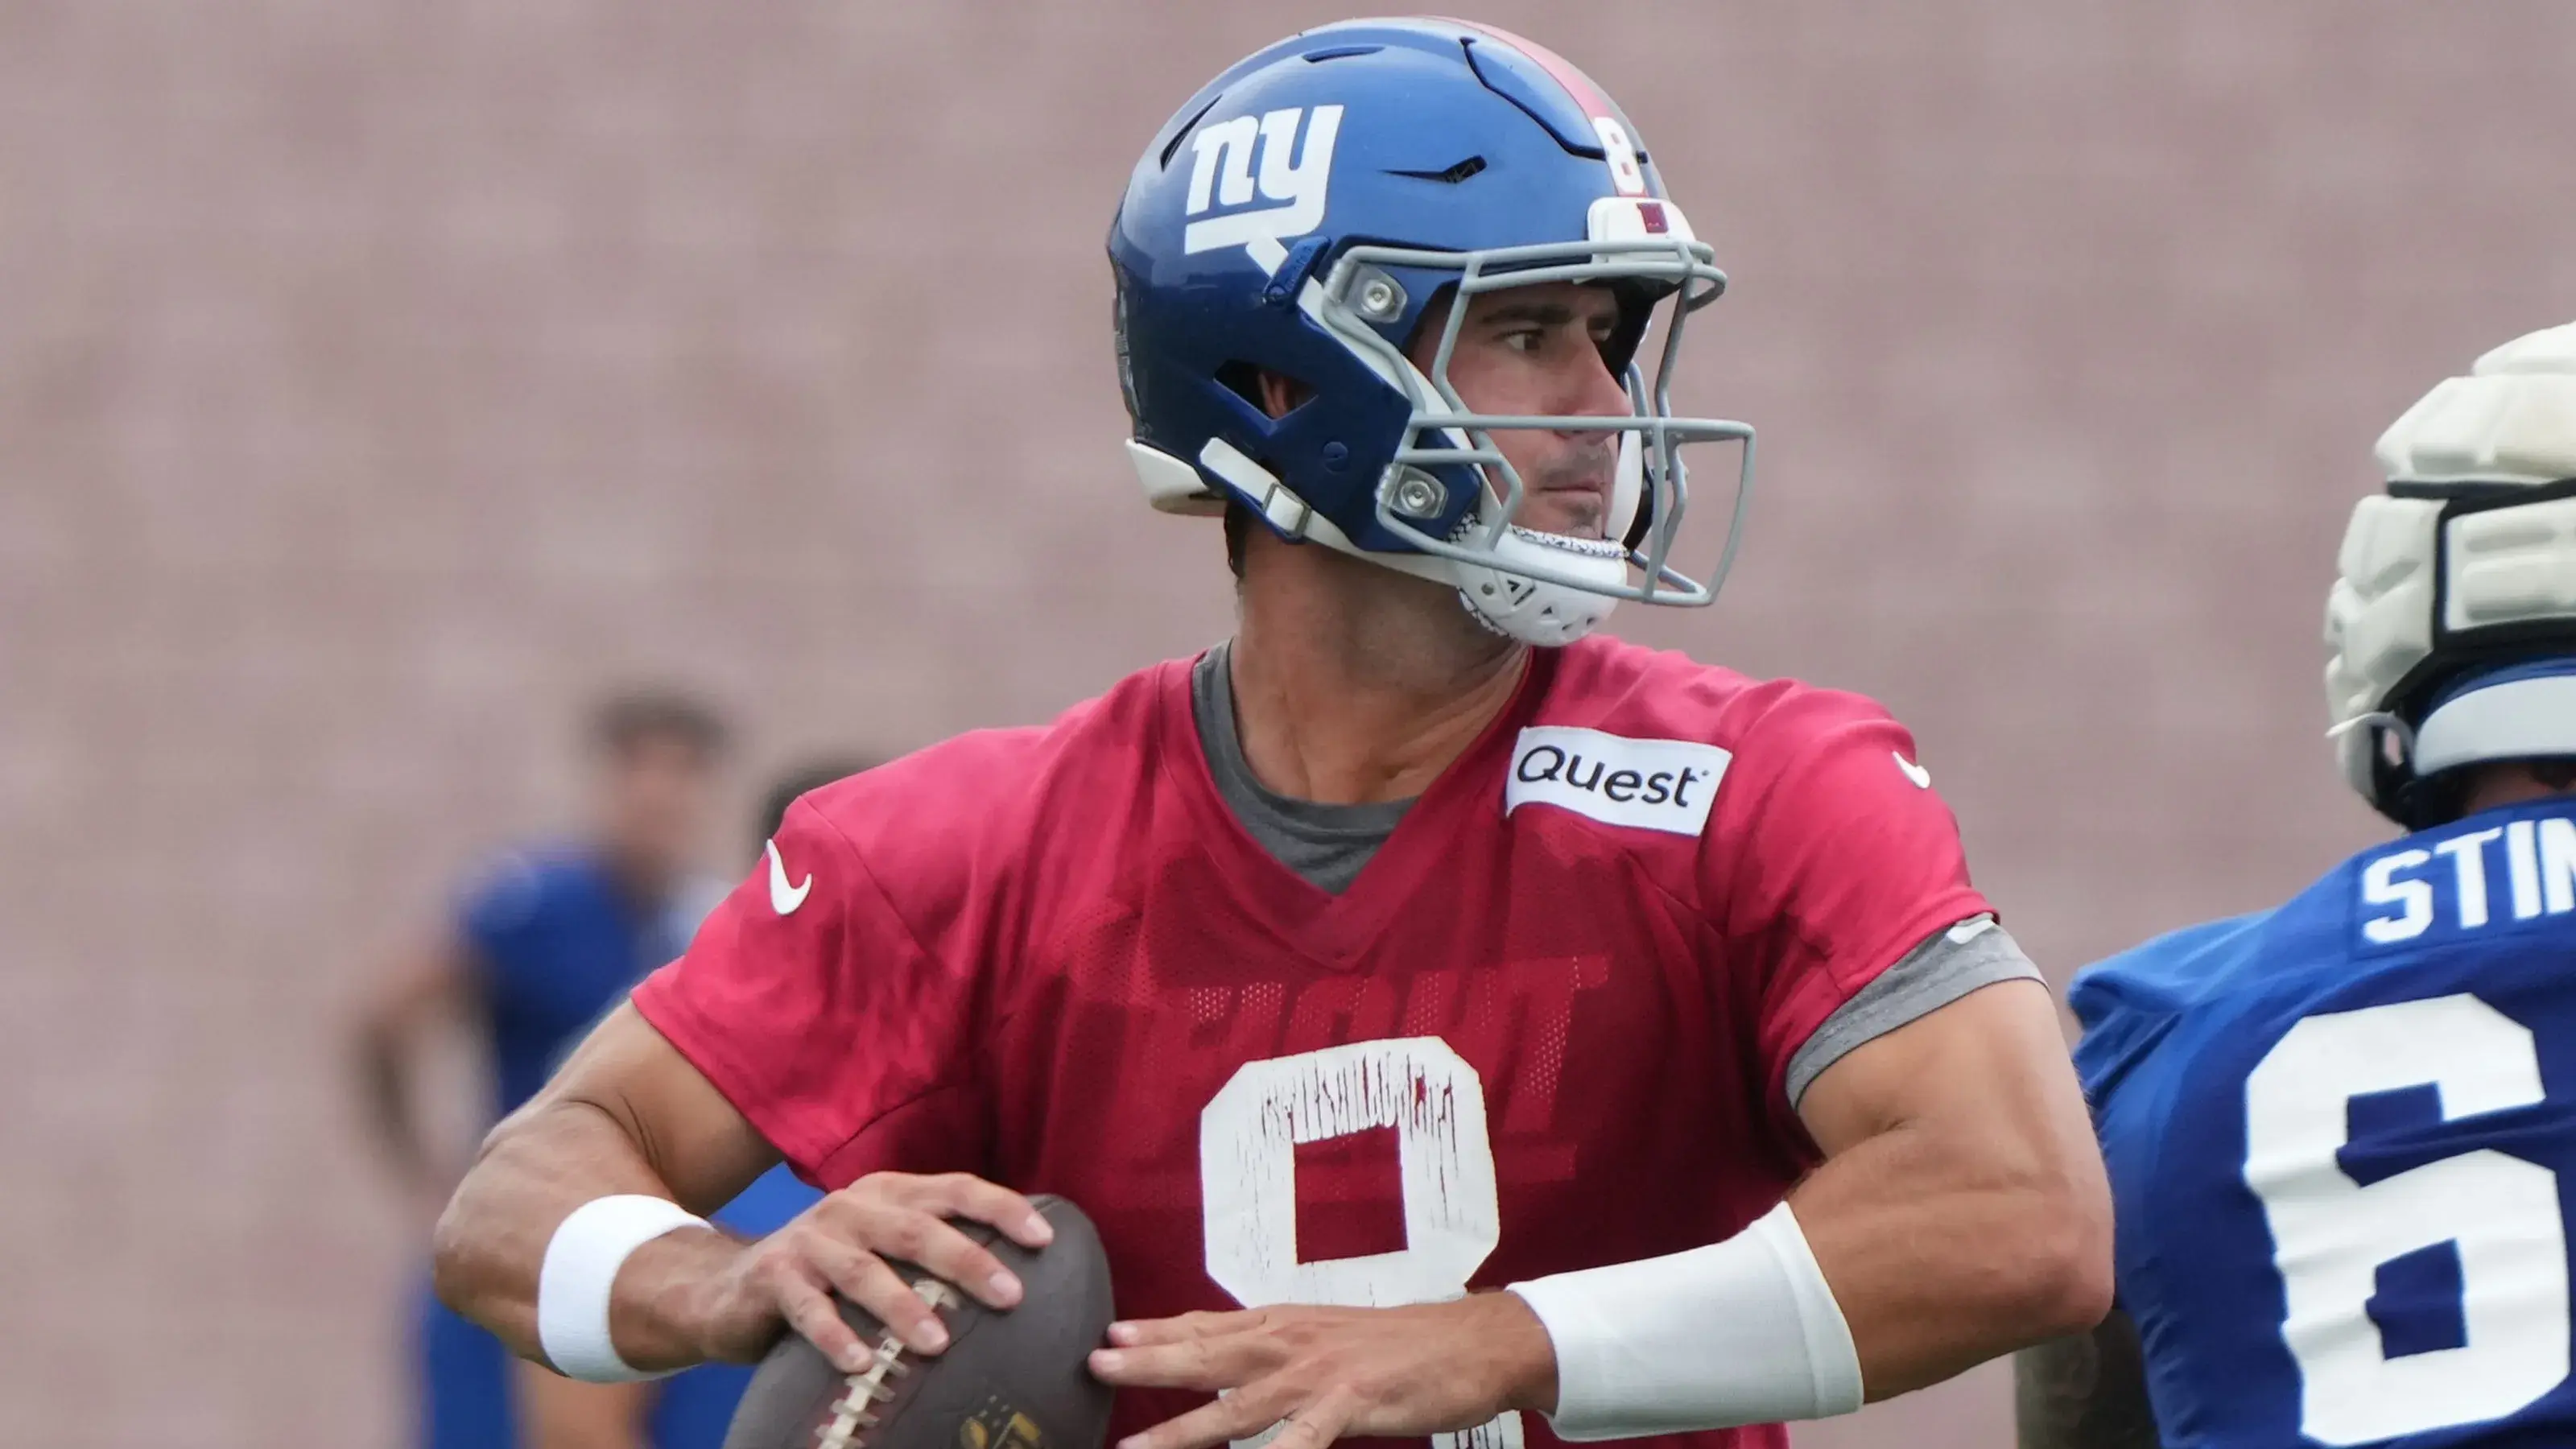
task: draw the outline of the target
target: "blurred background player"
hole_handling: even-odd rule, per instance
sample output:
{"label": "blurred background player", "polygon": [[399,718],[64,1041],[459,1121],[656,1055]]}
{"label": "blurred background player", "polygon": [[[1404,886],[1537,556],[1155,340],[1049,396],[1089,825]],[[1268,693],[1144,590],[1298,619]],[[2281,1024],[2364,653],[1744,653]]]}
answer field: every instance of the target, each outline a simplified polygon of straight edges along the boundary
{"label": "blurred background player", "polygon": [[2389,485],[2354,510],[2328,612],[2328,692],[2347,778],[2373,805],[2412,834],[2354,856],[2282,908],[2178,931],[2078,974],[2070,999],[2086,1030],[2077,1054],[2115,1185],[2119,1311],[2094,1335],[2032,1349],[2021,1361],[2022,1444],[2050,1449],[2186,1446],[2576,1443],[2565,1185],[2576,1178],[2576,636],[2576,324],[2521,337],[2436,388],[2391,427],[2377,446]]}
{"label": "blurred background player", "polygon": [[[514,1109],[537,1090],[566,1049],[646,973],[679,954],[724,885],[699,870],[715,809],[729,730],[712,708],[683,692],[639,689],[598,705],[587,729],[594,767],[588,824],[581,834],[504,853],[463,893],[450,929],[389,973],[361,1016],[357,1050],[370,1125],[411,1201],[436,1202],[449,1190],[464,1164],[430,1138],[420,1097],[433,1032],[471,1032],[489,1067],[487,1122]],[[449,1312],[424,1291],[415,1327],[421,1407],[420,1442],[432,1449],[567,1449],[632,1445],[648,1399],[644,1386],[579,1385],[514,1363],[491,1335]],[[707,1417],[704,1389],[685,1375],[667,1382],[657,1415],[684,1429]],[[719,1442],[731,1397],[714,1411],[714,1437],[653,1437],[665,1449]],[[707,1379],[730,1382],[732,1370],[715,1370]]]}

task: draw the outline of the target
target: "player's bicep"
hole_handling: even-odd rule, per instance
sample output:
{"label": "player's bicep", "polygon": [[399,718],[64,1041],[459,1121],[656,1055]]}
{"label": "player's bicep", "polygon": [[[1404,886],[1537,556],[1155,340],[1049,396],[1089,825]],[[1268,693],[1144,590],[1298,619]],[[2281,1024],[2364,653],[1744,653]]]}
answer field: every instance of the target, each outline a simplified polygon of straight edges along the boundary
{"label": "player's bicep", "polygon": [[2052,996],[2038,980],[2014,979],[1987,985],[1850,1050],[1818,1074],[1800,1100],[1797,1114],[1828,1158],[1876,1136],[1910,1126],[1957,1128],[1962,1139],[2030,1168],[2060,1161],[2090,1163],[2093,1177],[2100,1176],[2089,1120],[2076,1084]]}
{"label": "player's bicep", "polygon": [[2044,976],[1991,914],[1982,914],[1926,938],[1837,1007],[1790,1056],[1784,1085],[1788,1103],[1798,1105],[1811,1082],[1846,1054],[1978,990],[2003,981],[2021,979],[2044,983]]}
{"label": "player's bicep", "polygon": [[545,1089],[518,1115],[553,1110],[593,1110],[616,1122],[676,1200],[693,1212],[711,1213],[779,1161],[779,1155],[738,1108],[629,1002],[614,1009],[571,1055]]}

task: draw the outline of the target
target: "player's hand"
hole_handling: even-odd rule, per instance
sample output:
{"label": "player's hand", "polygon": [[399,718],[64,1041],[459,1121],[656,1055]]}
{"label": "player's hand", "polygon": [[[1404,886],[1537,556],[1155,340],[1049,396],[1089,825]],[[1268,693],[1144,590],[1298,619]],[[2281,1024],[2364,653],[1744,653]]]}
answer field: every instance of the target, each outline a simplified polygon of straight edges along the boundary
{"label": "player's hand", "polygon": [[1492,1291],[1442,1303],[1393,1308],[1290,1306],[1113,1324],[1108,1347],[1090,1356],[1094,1375],[1116,1386],[1192,1389],[1226,1396],[1119,1442],[1117,1449],[1202,1449],[1283,1425],[1273,1449],[1319,1449],[1345,1436],[1415,1436],[1476,1427],[1507,1409],[1551,1410],[1556,1398],[1554,1354],[1543,1324],[1516,1295]]}
{"label": "player's hand", "polygon": [[782,1322],[809,1339],[846,1372],[861,1370],[873,1352],[844,1322],[830,1295],[836,1290],[887,1324],[913,1351],[934,1355],[946,1346],[949,1335],[935,1313],[885,1259],[900,1257],[1000,1310],[1019,1303],[1023,1285],[997,1258],[946,1220],[957,1217],[987,1224],[1024,1246],[1036,1249],[1051,1239],[1054,1231],[1024,1196],[967,1174],[923,1176],[890,1172],[869,1175],[829,1195],[781,1229],[742,1248],[693,1304],[697,1342],[709,1359],[755,1361],[775,1340]]}

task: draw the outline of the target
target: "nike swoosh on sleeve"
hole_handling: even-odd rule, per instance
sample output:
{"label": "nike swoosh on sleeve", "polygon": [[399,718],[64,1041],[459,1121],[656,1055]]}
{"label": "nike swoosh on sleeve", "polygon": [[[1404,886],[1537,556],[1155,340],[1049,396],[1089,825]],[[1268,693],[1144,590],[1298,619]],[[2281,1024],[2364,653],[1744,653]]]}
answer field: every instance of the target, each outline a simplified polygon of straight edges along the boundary
{"label": "nike swoosh on sleeve", "polygon": [[805,901],[813,885],[813,878],[810,872],[802,882],[791,886],[788,881],[782,857],[773,839],[765,845],[769,871],[768,884],[770,901],[777,914],[783,917],[794,913]]}

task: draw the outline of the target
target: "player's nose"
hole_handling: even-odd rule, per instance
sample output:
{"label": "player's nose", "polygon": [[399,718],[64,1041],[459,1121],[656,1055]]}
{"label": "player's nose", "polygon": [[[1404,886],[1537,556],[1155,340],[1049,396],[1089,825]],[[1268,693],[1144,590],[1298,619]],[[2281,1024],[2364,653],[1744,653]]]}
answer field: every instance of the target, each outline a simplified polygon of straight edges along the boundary
{"label": "player's nose", "polygon": [[[1594,348],[1572,349],[1573,359],[1559,374],[1557,395],[1548,411],[1561,416],[1614,418],[1629,416],[1633,410],[1626,386]],[[1568,437],[1598,437],[1608,435],[1612,430],[1560,429]]]}

